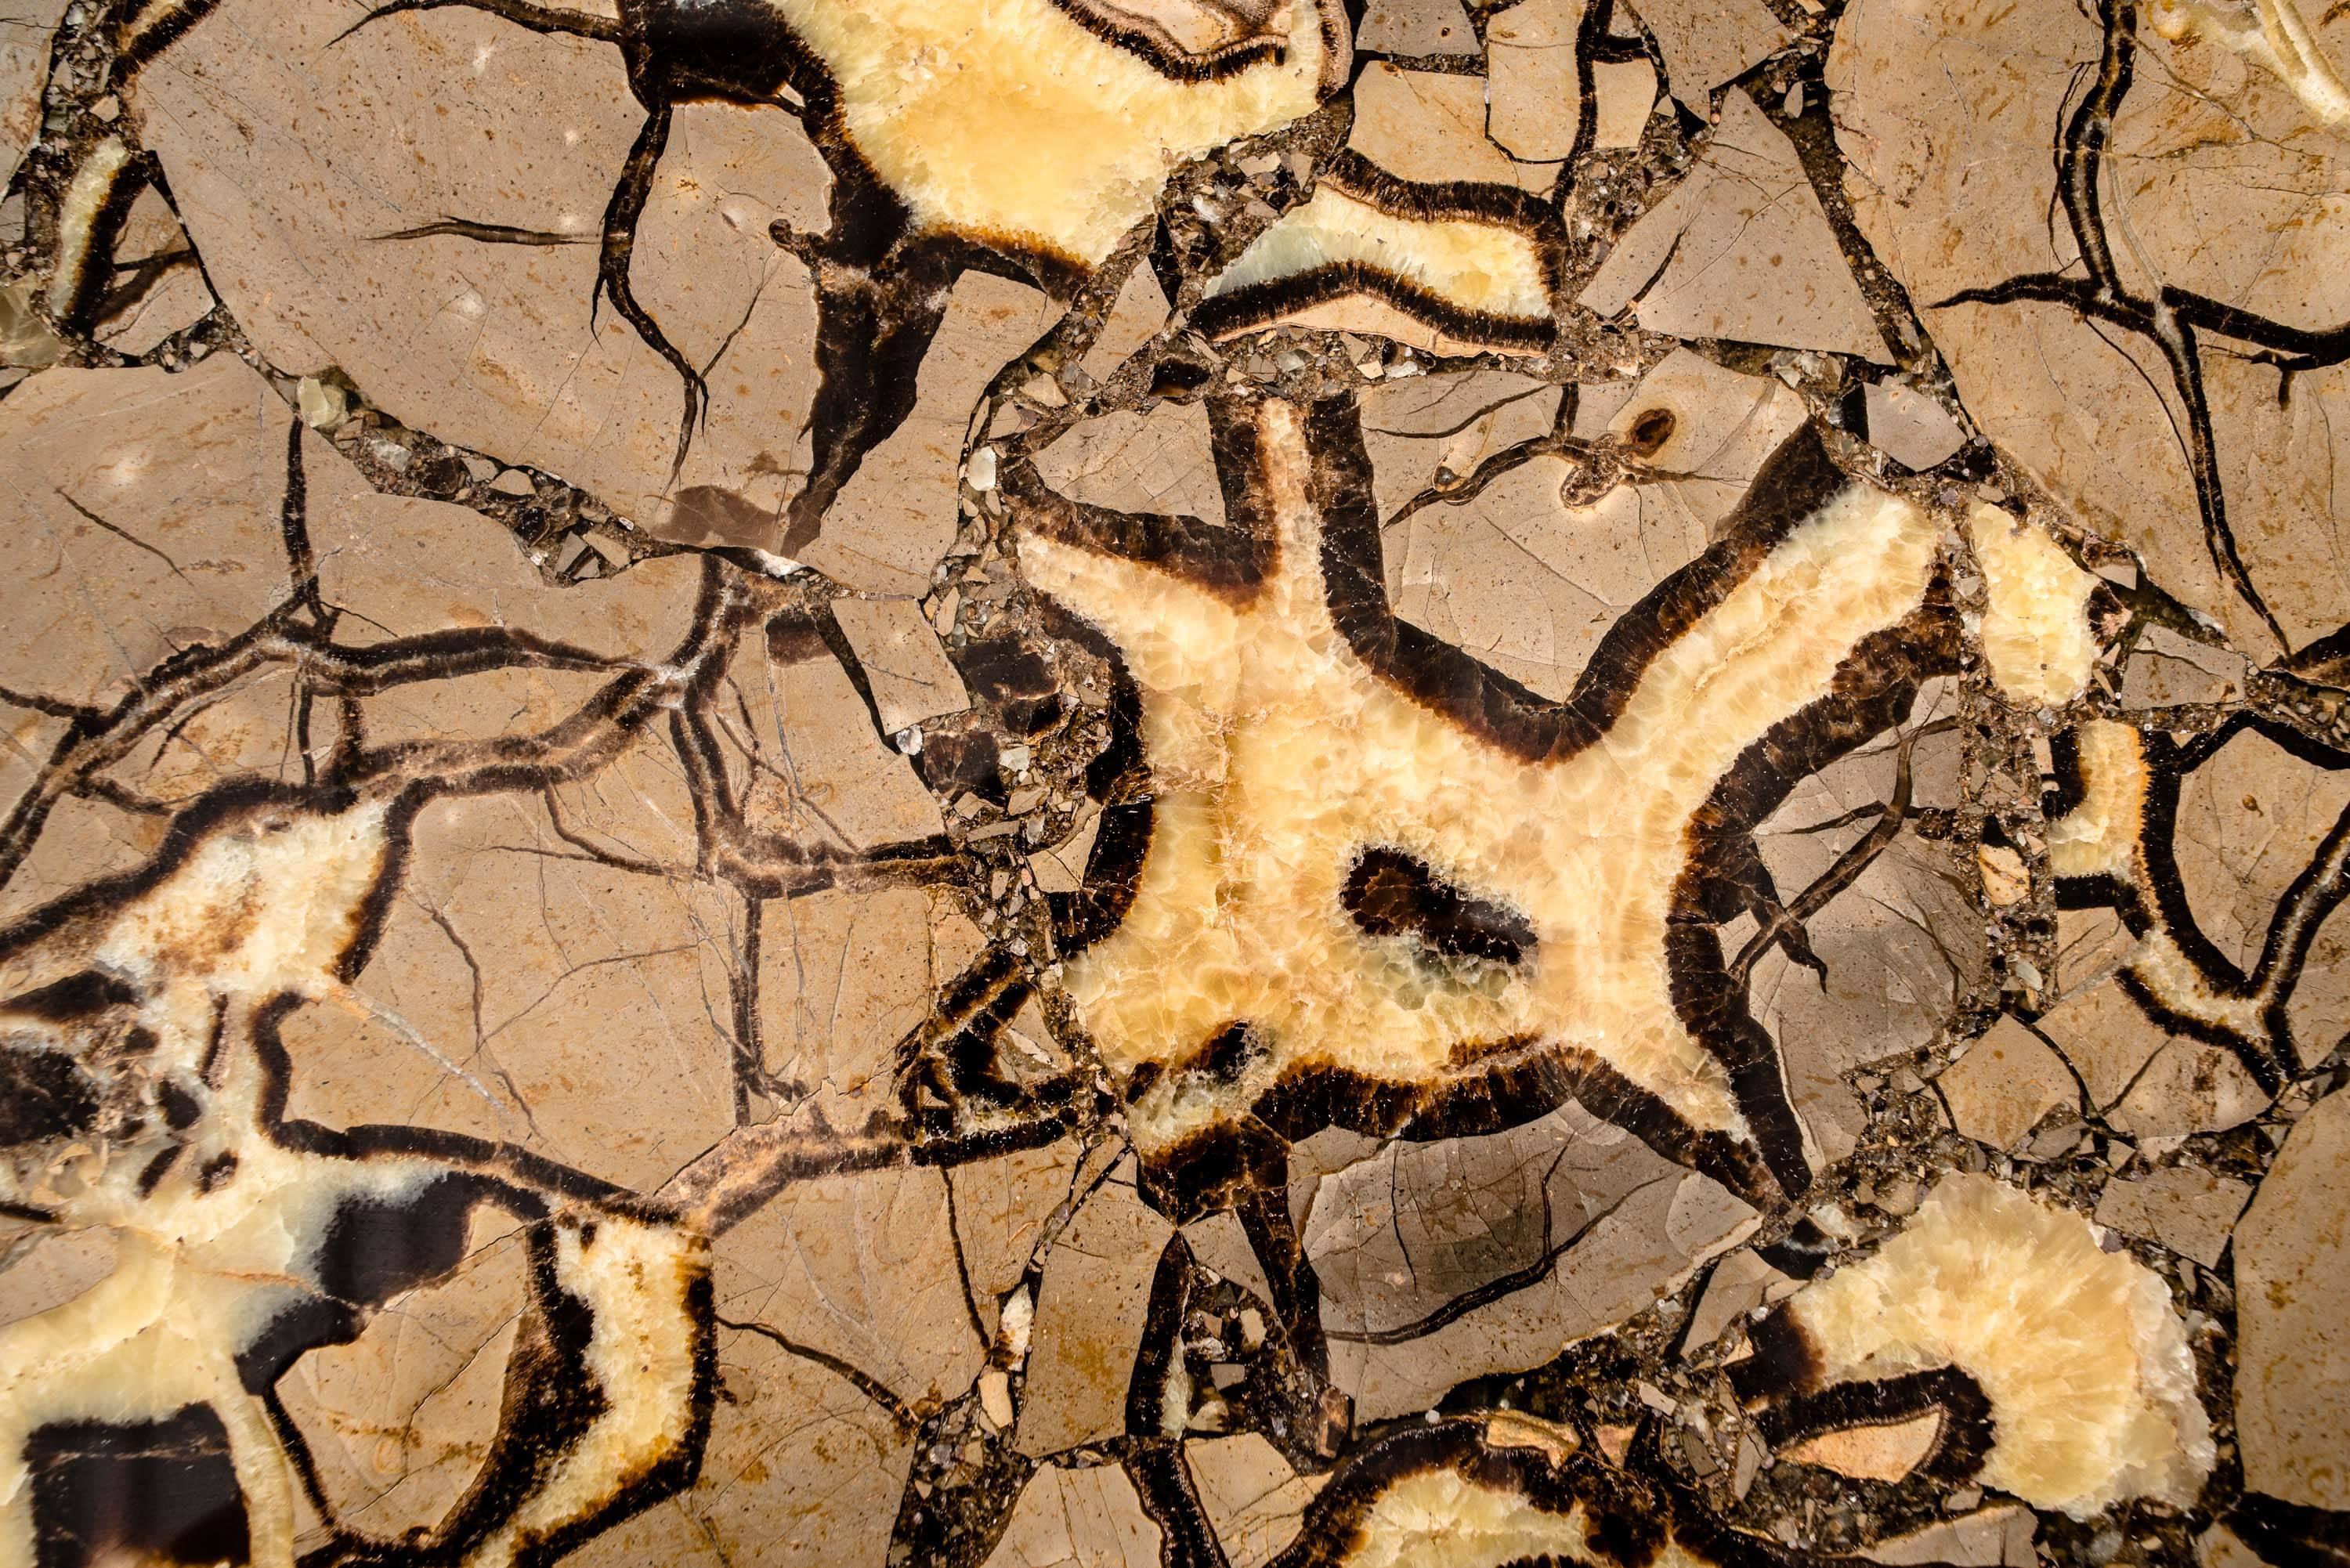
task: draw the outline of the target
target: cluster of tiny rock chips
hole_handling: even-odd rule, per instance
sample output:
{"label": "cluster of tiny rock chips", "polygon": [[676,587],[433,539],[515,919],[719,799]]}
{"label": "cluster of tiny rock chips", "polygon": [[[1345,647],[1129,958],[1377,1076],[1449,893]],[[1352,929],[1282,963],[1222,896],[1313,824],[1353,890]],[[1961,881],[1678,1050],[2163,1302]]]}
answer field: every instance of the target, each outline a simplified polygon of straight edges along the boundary
{"label": "cluster of tiny rock chips", "polygon": [[2314,0],[143,0],[0,2],[0,1566],[1269,1568],[2350,1563],[2350,5]]}

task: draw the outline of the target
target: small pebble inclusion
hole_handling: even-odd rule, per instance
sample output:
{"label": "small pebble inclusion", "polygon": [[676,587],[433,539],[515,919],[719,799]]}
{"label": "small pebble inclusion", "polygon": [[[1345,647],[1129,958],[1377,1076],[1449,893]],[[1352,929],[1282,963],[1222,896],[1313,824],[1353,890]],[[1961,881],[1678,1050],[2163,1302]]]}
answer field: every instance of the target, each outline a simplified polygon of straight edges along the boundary
{"label": "small pebble inclusion", "polygon": [[0,1565],[1252,1567],[2335,1563],[2349,1553],[2350,515],[2334,492],[2350,412],[2350,246],[2325,205],[2350,178],[2350,14],[2305,0],[1971,8],[1939,0],[0,0]]}

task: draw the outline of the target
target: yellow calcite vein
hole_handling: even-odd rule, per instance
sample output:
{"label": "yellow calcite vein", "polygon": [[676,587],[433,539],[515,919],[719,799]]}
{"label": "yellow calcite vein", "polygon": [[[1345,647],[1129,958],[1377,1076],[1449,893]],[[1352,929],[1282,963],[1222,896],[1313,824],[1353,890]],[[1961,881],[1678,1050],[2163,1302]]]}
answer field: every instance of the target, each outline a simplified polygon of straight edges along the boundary
{"label": "yellow calcite vein", "polygon": [[[2144,801],[2153,781],[2139,732],[2127,724],[2095,718],[2080,725],[2075,734],[2084,793],[2074,808],[2049,825],[2050,864],[2060,878],[2105,876],[2142,893],[2154,884],[2144,849]],[[2243,992],[2220,986],[2184,950],[2167,921],[2158,918],[2142,935],[2122,965],[2171,1013],[2230,1031],[2245,1041],[2269,1043],[2273,1037],[2267,1017],[2272,1004],[2289,977],[2280,969],[2257,986]]]}
{"label": "yellow calcite vein", "polygon": [[1308,0],[1291,0],[1286,50],[1217,81],[1187,82],[1164,76],[1132,53],[1103,40],[1046,0],[980,0],[949,6],[932,0],[766,0],[825,63],[839,88],[841,110],[850,140],[912,212],[918,227],[973,233],[1091,265],[1105,258],[1131,226],[1150,213],[1170,172],[1180,163],[1235,139],[1276,129],[1315,107],[1326,58],[1319,7]]}
{"label": "yellow calcite vein", "polygon": [[2038,1506],[2084,1516],[2127,1497],[2151,1496],[2190,1502],[2215,1457],[2184,1333],[2162,1281],[2126,1253],[2105,1253],[2086,1220],[1987,1178],[1953,1176],[1938,1187],[1901,1234],[1870,1259],[1804,1288],[1786,1308],[1818,1351],[1826,1380],[1887,1377],[1951,1365],[1972,1376],[1991,1403],[1994,1442],[1978,1479]]}
{"label": "yellow calcite vein", "polygon": [[[1229,1116],[1293,1066],[1321,1064],[1415,1085],[1442,1080],[1463,1046],[1514,1039],[1592,1051],[1700,1129],[1749,1136],[1722,1068],[1683,1027],[1672,1006],[1664,943],[1673,888],[1688,858],[1690,821],[1742,751],[1771,726],[1824,696],[1854,644],[1919,606],[1933,566],[1936,528],[1912,503],[1858,485],[1797,526],[1742,585],[1651,664],[1605,739],[1562,763],[1531,766],[1409,700],[1359,661],[1329,618],[1319,565],[1320,521],[1305,496],[1306,454],[1297,410],[1275,402],[1263,411],[1263,456],[1278,537],[1277,567],[1243,608],[1158,570],[1031,535],[1019,545],[1025,575],[1115,639],[1143,692],[1143,732],[1156,793],[1154,832],[1129,913],[1117,931],[1067,965],[1066,986],[1107,1062],[1120,1074],[1183,1058],[1233,1021],[1248,1021],[1270,1044],[1235,1088],[1212,1089],[1180,1073],[1148,1091],[1132,1109],[1133,1137],[1149,1152]],[[1539,939],[1525,962],[1450,978],[1418,960],[1409,938],[1367,938],[1340,901],[1350,864],[1364,845],[1392,845],[1419,857],[1452,884],[1524,913]]]}
{"label": "yellow calcite vein", "polygon": [[2087,604],[2099,580],[2075,564],[2041,527],[1992,506],[1978,504],[1969,516],[1970,537],[1985,579],[1987,607],[1980,633],[1987,662],[2002,691],[2018,702],[2058,707],[2079,697],[2087,686],[2100,647],[2088,619]]}
{"label": "yellow calcite vein", "polygon": [[1286,214],[1258,236],[1210,286],[1211,296],[1306,273],[1324,265],[1352,263],[1375,267],[1474,313],[1534,319],[1549,317],[1550,305],[1539,254],[1528,234],[1501,224],[1464,218],[1424,219],[1393,215],[1325,183],[1305,205]]}

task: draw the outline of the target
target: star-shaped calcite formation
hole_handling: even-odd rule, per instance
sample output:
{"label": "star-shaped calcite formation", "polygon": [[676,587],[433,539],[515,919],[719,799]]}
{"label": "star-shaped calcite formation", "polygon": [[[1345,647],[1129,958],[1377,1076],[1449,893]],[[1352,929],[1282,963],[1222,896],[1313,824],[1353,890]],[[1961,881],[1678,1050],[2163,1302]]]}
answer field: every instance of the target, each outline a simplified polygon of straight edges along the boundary
{"label": "star-shaped calcite formation", "polygon": [[[1918,611],[1934,574],[1938,527],[1918,505],[1865,484],[1847,484],[1733,562],[1726,543],[1684,572],[1713,574],[1672,636],[1669,580],[1632,613],[1662,629],[1643,652],[1614,639],[1596,658],[1621,667],[1611,722],[1536,758],[1443,711],[1445,701],[1371,667],[1334,614],[1324,507],[1333,485],[1314,469],[1306,410],[1274,400],[1258,412],[1255,486],[1272,534],[1268,565],[1252,589],[1226,593],[1091,545],[1066,527],[1024,526],[1018,545],[1026,578],[1107,634],[1141,691],[1141,730],[1154,797],[1151,837],[1123,922],[1066,965],[1066,982],[1081,1021],[1130,1096],[1131,1137],[1148,1160],[1249,1116],[1274,1090],[1322,1074],[1419,1095],[1560,1060],[1627,1087],[1650,1118],[1661,1107],[1681,1137],[1755,1147],[1732,1075],[1683,1021],[1667,945],[1678,886],[1698,850],[1692,825],[1750,745],[1828,696],[1856,645]],[[1451,888],[1503,909],[1534,939],[1513,961],[1441,953],[1411,930],[1378,931],[1349,910],[1347,884],[1367,850],[1414,857]]]}

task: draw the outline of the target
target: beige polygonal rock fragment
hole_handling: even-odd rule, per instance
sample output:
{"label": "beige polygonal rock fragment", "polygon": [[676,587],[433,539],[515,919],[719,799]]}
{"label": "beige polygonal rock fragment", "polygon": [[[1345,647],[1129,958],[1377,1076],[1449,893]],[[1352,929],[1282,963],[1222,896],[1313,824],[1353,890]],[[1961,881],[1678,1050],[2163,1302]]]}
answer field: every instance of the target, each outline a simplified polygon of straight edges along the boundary
{"label": "beige polygonal rock fragment", "polygon": [[2032,883],[2031,874],[2019,851],[2006,845],[1978,845],[1974,857],[1983,896],[1993,909],[2007,909],[2020,903],[2030,895]]}
{"label": "beige polygonal rock fragment", "polygon": [[1647,373],[1604,424],[1604,431],[1641,462],[1648,479],[1641,490],[1644,512],[1650,502],[1680,513],[1698,525],[1698,542],[1737,504],[1767,456],[1805,421],[1803,400],[1775,379],[1734,372],[1684,348],[1677,348]]}
{"label": "beige polygonal rock fragment", "polygon": [[833,611],[867,679],[884,730],[895,734],[921,721],[967,709],[971,700],[928,620],[912,600],[904,598],[861,599],[847,597],[834,601]]}
{"label": "beige polygonal rock fragment", "polygon": [[2063,996],[2084,991],[2109,978],[2135,950],[2136,940],[2117,914],[2107,909],[2060,909],[2058,923],[2058,993]]}
{"label": "beige polygonal rock fragment", "polygon": [[14,1259],[0,1272],[0,1327],[73,1300],[115,1271],[119,1240],[110,1229],[100,1227],[68,1229],[19,1223],[0,1239],[0,1255]]}
{"label": "beige polygonal rock fragment", "polygon": [[1153,1277],[1174,1227],[1140,1201],[1129,1162],[1097,1189],[1045,1260],[1028,1362],[1026,1390],[1017,1434],[1019,1450],[1035,1458],[1124,1433],[1128,1391],[1144,1326]]}
{"label": "beige polygonal rock fragment", "polygon": [[1596,109],[1594,147],[1600,150],[1627,148],[1638,146],[1657,98],[1657,77],[1654,66],[1645,58],[1628,61],[1599,61],[1593,64],[1593,92]]}
{"label": "beige polygonal rock fragment", "polygon": [[2350,1039],[2350,912],[2338,908],[2318,931],[2304,963],[2302,981],[2287,1006],[2288,1018],[2302,1062],[2314,1064]]}
{"label": "beige polygonal rock fragment", "polygon": [[151,186],[137,197],[113,245],[116,267],[162,267],[160,275],[138,284],[140,273],[133,271],[131,280],[100,295],[99,340],[130,357],[142,356],[213,309],[216,302],[203,276],[186,235],[160,192]]}
{"label": "beige polygonal rock fragment", "polygon": [[1088,799],[1078,805],[1072,833],[1059,844],[1042,846],[1030,858],[1030,870],[1040,890],[1046,892],[1075,893],[1081,886],[1102,821],[1099,807]]}
{"label": "beige polygonal rock fragment", "polygon": [[1571,429],[1574,435],[1580,440],[1595,440],[1609,432],[1610,426],[1639,388],[1640,382],[1635,379],[1578,382],[1575,413]]}
{"label": "beige polygonal rock fragment", "polygon": [[2091,1097],[2117,1128],[2144,1139],[2164,1139],[2169,1147],[2195,1133],[2233,1127],[2257,1114],[2269,1100],[2230,1051],[2170,1033],[2148,1017],[2119,983],[2109,981],[2067,998],[2040,1020],[2040,1029],[2057,1044],[2090,1090]]}
{"label": "beige polygonal rock fragment", "polygon": [[1960,1133],[1999,1150],[2012,1149],[2050,1110],[2067,1106],[2077,1107],[2078,1095],[2074,1079],[2059,1055],[2028,1027],[2011,1015],[2003,1015],[1988,1034],[1971,1045],[1964,1056],[1935,1079]]}
{"label": "beige polygonal rock fragment", "polygon": [[1984,655],[2002,691],[2020,703],[2058,707],[2075,699],[2085,690],[2100,645],[2087,617],[2088,601],[2100,580],[2076,565],[2039,524],[1980,503],[1969,514],[1969,535],[1984,578],[1989,607],[1981,628]]}
{"label": "beige polygonal rock fragment", "polygon": [[2199,1568],[2271,1568],[2267,1561],[2244,1542],[2242,1539],[2225,1524],[2215,1524],[2196,1539],[2196,1562]]}
{"label": "beige polygonal rock fragment", "polygon": [[1619,487],[1590,506],[1568,506],[1561,494],[1576,472],[1570,460],[1544,454],[1501,474],[1471,500],[1425,507],[1385,535],[1384,553],[1398,615],[1461,647],[1543,695],[1565,698],[1609,627],[1659,581],[1696,555],[1703,540],[1666,509],[1645,505],[1630,486]]}
{"label": "beige polygonal rock fragment", "polygon": [[160,826],[151,818],[125,812],[101,803],[67,797],[52,810],[41,837],[5,889],[0,889],[0,919],[11,920],[74,889],[93,877],[127,871],[150,857],[160,843]]}
{"label": "beige polygonal rock fragment", "polygon": [[429,695],[411,688],[395,688],[370,698],[362,704],[369,743],[385,744],[411,741],[471,741],[542,733],[586,707],[608,678],[591,671],[521,669],[484,671],[432,683]]}
{"label": "beige polygonal rock fragment", "polygon": [[0,7],[0,182],[13,178],[16,164],[40,130],[42,98],[49,67],[53,35],[68,6],[68,0],[7,0]]}
{"label": "beige polygonal rock fragment", "polygon": [[1044,1235],[1045,1225],[1058,1208],[1071,1199],[1079,1150],[1075,1139],[1062,1139],[1042,1149],[1016,1151],[953,1168],[947,1174],[955,1197],[956,1231],[977,1310],[985,1327],[993,1333],[1002,1297],[1019,1282]]}
{"label": "beige polygonal rock fragment", "polygon": [[467,626],[506,627],[608,657],[659,660],[687,630],[701,575],[699,560],[683,555],[646,560],[619,574],[563,587],[550,587],[525,556],[521,543],[487,517],[448,503],[377,493],[337,455],[329,465],[309,464],[310,534],[325,603],[348,611],[338,629],[342,640],[360,644]]}
{"label": "beige polygonal rock fragment", "polygon": [[2172,1147],[2195,1134],[2223,1130],[2248,1122],[2268,1106],[2271,1098],[2230,1049],[2183,1036],[2172,1036],[2154,1054],[2123,1098],[2108,1112],[2108,1120],[2118,1129],[2139,1139],[2149,1154]]}
{"label": "beige polygonal rock fragment", "polygon": [[[294,680],[290,670],[264,668],[221,689],[214,701],[189,714],[184,722],[146,739],[110,773],[115,779],[153,799],[179,806],[208,789],[240,775],[291,783],[323,758],[340,725],[339,716],[328,722],[314,712],[308,752],[298,743],[294,726]],[[118,836],[151,849],[160,843],[164,823],[144,813],[127,815]],[[456,691],[450,722],[462,725],[468,715],[463,712],[471,693]],[[536,698],[553,695],[553,681],[533,693]],[[380,697],[366,705],[371,712],[386,706]]]}
{"label": "beige polygonal rock fragment", "polygon": [[2095,1211],[2097,1222],[2155,1241],[2212,1270],[2218,1268],[2233,1227],[2253,1190],[2248,1185],[2187,1166],[2162,1168],[2141,1179],[2115,1180],[2107,1186]]}
{"label": "beige polygonal rock fragment", "polygon": [[[1856,223],[1875,251],[1918,303],[1973,421],[2089,526],[2137,547],[2155,581],[2224,625],[2239,648],[2271,657],[2274,638],[2214,564],[2190,479],[2184,412],[2161,348],[2153,338],[2086,320],[2060,301],[1942,305],[1960,291],[2078,265],[2067,224],[2045,221],[2055,182],[2049,152],[2074,108],[2078,72],[2095,69],[2103,41],[2095,16],[2070,10],[1862,0],[1840,19],[1826,74]],[[2324,217],[2348,180],[2343,141],[2322,131],[2290,88],[2211,38],[2170,40],[2140,28],[2132,80],[2107,140],[2118,166],[2162,170],[2106,218],[2118,277],[2138,297],[2160,285],[2199,293],[2295,328],[2323,330],[2350,316],[2350,282],[2338,226]],[[2212,412],[2214,460],[2231,531],[2251,577],[2295,647],[2336,627],[2349,589],[2337,512],[2324,498],[2343,460],[2350,369],[2333,365],[2296,376],[2290,399],[2279,400],[2277,374],[2200,334],[2203,389]]]}
{"label": "beige polygonal rock fragment", "polygon": [[1493,140],[1518,158],[1537,161],[1565,159],[1573,150],[1582,101],[1575,42],[1585,9],[1584,0],[1522,0],[1488,19],[1486,33],[1490,106],[1489,130]]}
{"label": "beige polygonal rock fragment", "polygon": [[[549,826],[559,817],[562,828],[581,842],[571,846],[591,854],[611,854],[622,866],[652,867],[684,882],[683,868],[691,865],[696,849],[693,804],[675,751],[658,737],[640,735],[603,767],[587,777],[556,784],[550,792]],[[686,898],[724,898],[715,886],[679,889]],[[707,919],[711,909],[706,905],[698,913]]]}
{"label": "beige polygonal rock fragment", "polygon": [[2350,1267],[2345,1267],[2345,1237],[2350,1237],[2350,1096],[2327,1096],[2296,1126],[2237,1229],[2235,1268],[2239,1315],[2235,1412],[2247,1489],[2307,1506],[2340,1511],[2350,1504]]}
{"label": "beige polygonal rock fragment", "polygon": [[835,1358],[879,1383],[906,1406],[935,1406],[969,1389],[984,1359],[953,1266],[946,1180],[936,1169],[901,1168],[819,1178],[793,1185],[713,1245],[712,1282],[719,1314],[733,1323],[762,1324],[789,1342]]}
{"label": "beige polygonal rock fragment", "polygon": [[711,1433],[693,1488],[595,1536],[567,1560],[588,1568],[720,1568],[754,1559],[784,1568],[829,1568],[841,1563],[881,1563],[886,1558],[912,1456],[913,1434],[841,1374],[754,1332],[721,1330],[717,1360],[723,1393],[713,1403]]}
{"label": "beige polygonal rock fragment", "polygon": [[1708,114],[1711,89],[1735,77],[1791,41],[1789,35],[1761,0],[1650,0],[1638,11],[1661,47],[1672,95],[1702,119]]}
{"label": "beige polygonal rock fragment", "polygon": [[1036,469],[1048,486],[1075,502],[1124,512],[1179,515],[1221,524],[1224,518],[1223,500],[1218,483],[1209,421],[1204,405],[1159,401],[1141,411],[1119,411],[1080,423],[1036,456]]}
{"label": "beige polygonal rock fragment", "polygon": [[[2180,783],[2172,842],[2181,887],[2197,927],[2230,961],[2249,971],[2258,961],[2280,901],[2306,870],[2350,803],[2350,770],[2316,767],[2254,729],[2235,734]],[[2333,1043],[2323,1039],[2302,1043],[2312,1064]]]}
{"label": "beige polygonal rock fragment", "polygon": [[[1828,971],[1821,978],[1776,948],[1759,956],[1752,968],[1754,1012],[1778,1042],[1791,1096],[1820,1162],[1849,1154],[1868,1120],[1846,1075],[1864,1064],[1933,1044],[1949,1025],[1956,998],[1987,972],[1979,916],[1936,847],[1905,831],[1861,871],[1851,890],[1804,921],[1809,943]],[[1824,831],[1819,826],[1887,804],[1897,792],[1898,758],[1895,746],[1882,742],[1801,781],[1759,834],[1756,846],[1783,898],[1792,896],[1826,872],[1873,825],[1862,819]],[[1958,799],[1956,737],[1940,733],[1915,742],[1911,755],[1913,806],[1947,806]],[[1951,702],[1929,688],[1913,705],[1908,724],[1918,729],[1948,712]]]}
{"label": "beige polygonal rock fragment", "polygon": [[[709,1001],[723,995],[727,917],[706,890],[596,863],[560,840],[537,802],[509,796],[436,801],[416,818],[411,862],[375,950],[347,996],[330,997],[289,1015],[283,1031],[294,1071],[287,1113],[337,1127],[401,1121],[515,1143],[627,1186],[650,1189],[709,1147],[732,1125],[731,1048]],[[582,1039],[598,1043],[598,1068],[583,1073],[577,1057]]]}
{"label": "beige polygonal rock fragment", "polygon": [[1261,1262],[1236,1213],[1223,1210],[1183,1226],[1181,1231],[1196,1262],[1219,1276],[1254,1293],[1261,1300],[1270,1303],[1274,1296]]}
{"label": "beige polygonal rock fragment", "polygon": [[987,274],[968,271],[956,282],[944,317],[917,374],[916,405],[897,430],[868,453],[825,515],[816,542],[799,550],[802,560],[847,587],[872,593],[920,597],[931,588],[932,569],[953,541],[958,525],[958,482],[965,440],[979,398],[996,373],[1035,341],[1052,319],[1051,303],[1041,291]]}
{"label": "beige polygonal rock fragment", "polygon": [[1476,36],[1460,0],[1369,0],[1357,38],[1357,47],[1364,52],[1411,57],[1470,57],[1476,53]]}
{"label": "beige polygonal rock fragment", "polygon": [[[1505,155],[1486,134],[1487,83],[1473,76],[1401,69],[1380,60],[1366,65],[1354,86],[1356,116],[1347,146],[1399,179],[1423,182],[1466,181],[1508,184],[1536,192],[1546,190],[1557,174],[1556,161],[1521,161]],[[1568,48],[1569,89],[1573,88],[1572,39]],[[1543,155],[1555,161],[1564,151]],[[1566,121],[1571,140],[1573,117]],[[1500,84],[1493,88],[1499,104]]]}
{"label": "beige polygonal rock fragment", "polygon": [[2101,1109],[2115,1105],[2136,1079],[2141,1068],[2169,1038],[2116,983],[2104,983],[2074,992],[2038,1021],[2043,1033],[2056,1044],[2087,1085],[2092,1101]]}
{"label": "beige polygonal rock fragment", "polygon": [[[198,642],[224,642],[291,593],[290,571],[269,498],[283,494],[289,413],[264,381],[225,352],[181,376],[156,370],[47,370],[13,391],[0,411],[0,467],[12,476],[7,500],[15,568],[0,598],[0,685],[77,703],[109,699],[168,654]],[[357,477],[317,439],[305,437],[305,449],[350,480]]]}
{"label": "beige polygonal rock fragment", "polygon": [[932,960],[930,904],[919,888],[894,888],[862,891],[834,889],[769,904],[763,921],[760,949],[761,1046],[769,1070],[811,1096],[833,1126],[853,1127],[896,1106],[896,1046],[927,1017],[934,990],[946,979]]}
{"label": "beige polygonal rock fragment", "polygon": [[1129,1480],[1118,1465],[1111,1463],[1078,1469],[1050,1465],[1039,1467],[1021,1492],[996,1547],[985,1560],[985,1568],[1159,1568],[1161,1531],[1144,1511]]}
{"label": "beige polygonal rock fragment", "polygon": [[1685,337],[1721,338],[1849,354],[1873,361],[1890,362],[1881,335],[1792,145],[1741,89],[1724,97],[1721,119],[1691,171],[1625,234],[1580,295],[1578,303],[1605,318],[1631,308],[1641,327]]}
{"label": "beige polygonal rock fragment", "polygon": [[1299,1475],[1264,1438],[1253,1432],[1229,1438],[1189,1440],[1184,1444],[1184,1456],[1203,1509],[1232,1568],[1259,1568],[1288,1547],[1302,1527],[1304,1511],[1327,1478]]}
{"label": "beige polygonal rock fragment", "polygon": [[[332,0],[233,0],[173,46],[168,68],[142,73],[131,106],[224,301],[270,364],[300,374],[339,366],[376,406],[457,444],[564,476],[629,515],[691,541],[773,545],[776,510],[808,462],[797,441],[816,385],[813,292],[804,265],[768,235],[772,217],[820,223],[828,175],[786,110],[711,104],[681,109],[636,240],[632,277],[640,299],[711,387],[710,415],[674,490],[670,478],[684,408],[681,378],[614,310],[590,320],[601,219],[640,119],[608,47],[532,32],[477,11],[452,7],[389,18],[335,41],[352,17]],[[498,244],[450,231],[396,239],[446,218],[537,232],[558,244]]]}
{"label": "beige polygonal rock fragment", "polygon": [[921,784],[908,758],[882,741],[870,711],[844,670],[812,631],[804,636],[756,638],[738,655],[732,678],[748,712],[747,729],[721,728],[743,758],[739,775],[746,816],[755,824],[806,837],[863,848],[935,835],[944,831],[939,803]]}
{"label": "beige polygonal rock fragment", "polygon": [[1472,476],[1486,459],[1550,431],[1562,397],[1558,387],[1509,371],[1487,369],[1455,375],[1418,377],[1376,384],[1361,395],[1366,448],[1372,463],[1374,493],[1383,520],[1389,518],[1426,487],[1448,488]]}
{"label": "beige polygonal rock fragment", "polygon": [[[1571,1102],[1544,1118],[1508,1132],[1430,1145],[1399,1145],[1322,1179],[1301,1233],[1318,1276],[1333,1379],[1354,1397],[1358,1422],[1424,1409],[1455,1384],[1473,1376],[1524,1370],[1551,1357],[1563,1344],[1611,1327],[1680,1284],[1703,1262],[1753,1230],[1754,1212],[1706,1178],[1683,1171]],[[1473,1304],[1465,1314],[1447,1311],[1462,1297]]]}

